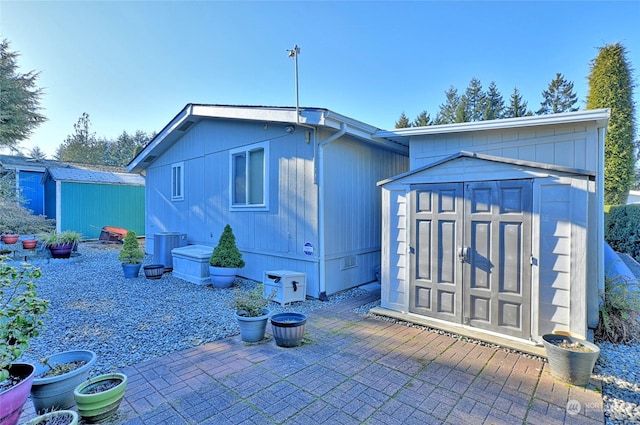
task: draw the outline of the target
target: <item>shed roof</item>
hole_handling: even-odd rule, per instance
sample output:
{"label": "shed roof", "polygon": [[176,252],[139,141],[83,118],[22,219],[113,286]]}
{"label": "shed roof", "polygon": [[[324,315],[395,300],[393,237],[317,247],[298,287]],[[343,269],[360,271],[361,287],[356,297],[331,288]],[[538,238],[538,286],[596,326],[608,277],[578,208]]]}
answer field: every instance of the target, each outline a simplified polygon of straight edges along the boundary
{"label": "shed roof", "polygon": [[0,167],[7,169],[18,170],[40,171],[44,172],[45,168],[51,166],[59,166],[60,162],[53,160],[46,160],[48,159],[40,160],[17,155],[0,155]]}
{"label": "shed roof", "polygon": [[405,128],[389,130],[380,130],[374,134],[374,137],[379,137],[394,141],[398,143],[409,143],[410,136],[416,136],[437,134],[456,133],[497,130],[573,123],[582,122],[594,122],[600,127],[606,127],[609,116],[609,109],[596,109],[571,112],[543,115],[470,122]]}
{"label": "shed roof", "polygon": [[102,171],[72,167],[50,167],[45,174],[44,179],[50,178],[55,181],[94,183],[117,184],[126,185],[141,186],[145,186],[145,180],[142,176],[135,174]]}
{"label": "shed roof", "polygon": [[433,163],[426,165],[396,176],[378,182],[377,185],[381,186],[427,170],[436,167],[445,163],[457,160],[463,158],[471,158],[499,163],[539,169],[554,172],[581,175],[591,177],[595,177],[595,172],[587,170],[536,162],[489,155],[465,151],[458,152]]}

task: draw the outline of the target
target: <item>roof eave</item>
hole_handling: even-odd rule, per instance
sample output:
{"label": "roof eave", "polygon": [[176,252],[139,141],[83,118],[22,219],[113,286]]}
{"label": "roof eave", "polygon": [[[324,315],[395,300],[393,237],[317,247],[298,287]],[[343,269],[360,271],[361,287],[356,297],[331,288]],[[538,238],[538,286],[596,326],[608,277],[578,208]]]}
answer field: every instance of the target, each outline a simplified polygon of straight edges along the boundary
{"label": "roof eave", "polygon": [[381,130],[374,134],[374,137],[386,138],[394,140],[407,140],[412,136],[480,131],[500,130],[505,129],[584,122],[595,122],[598,127],[606,127],[610,116],[609,109],[596,109],[571,112],[543,115],[482,121],[406,128],[391,130]]}

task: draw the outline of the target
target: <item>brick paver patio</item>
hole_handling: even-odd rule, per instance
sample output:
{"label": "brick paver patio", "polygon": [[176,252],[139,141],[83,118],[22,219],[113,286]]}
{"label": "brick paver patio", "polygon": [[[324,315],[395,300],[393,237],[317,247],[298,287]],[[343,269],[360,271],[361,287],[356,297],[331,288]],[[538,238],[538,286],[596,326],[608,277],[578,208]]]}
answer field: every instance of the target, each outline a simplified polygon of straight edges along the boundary
{"label": "brick paver patio", "polygon": [[[597,391],[566,385],[552,378],[545,363],[503,350],[490,348],[430,331],[355,314],[353,308],[377,299],[378,294],[371,293],[329,308],[308,313],[305,344],[295,348],[279,348],[269,333],[266,340],[257,344],[245,344],[237,337],[221,340],[144,362],[124,369],[129,378],[127,391],[118,414],[111,422],[130,425],[195,424],[457,424],[600,424],[604,422],[601,394]],[[579,411],[566,411],[569,400]]]}

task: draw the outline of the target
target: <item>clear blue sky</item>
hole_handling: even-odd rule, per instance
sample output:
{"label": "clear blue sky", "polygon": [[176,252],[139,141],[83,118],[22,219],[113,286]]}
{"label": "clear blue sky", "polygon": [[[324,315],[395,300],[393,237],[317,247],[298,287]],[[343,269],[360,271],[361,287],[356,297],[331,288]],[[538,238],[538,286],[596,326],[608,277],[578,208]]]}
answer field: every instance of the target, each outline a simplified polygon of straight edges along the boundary
{"label": "clear blue sky", "polygon": [[[559,71],[574,84],[582,109],[586,100],[589,65],[603,45],[620,42],[626,47],[636,82],[640,84],[640,1],[613,2],[416,2],[279,2],[77,1],[0,1],[0,37],[10,40],[12,50],[20,52],[18,62],[21,72],[40,71],[39,85],[46,90],[41,102],[48,120],[22,146],[27,150],[37,145],[51,157],[83,112],[88,112],[97,137],[115,138],[123,131],[159,131],[188,103],[202,103],[295,106],[294,62],[285,51],[299,44],[299,93],[301,106],[324,107],[381,128],[392,128],[403,110],[411,120],[425,108],[434,118],[445,98],[444,92],[452,85],[463,93],[472,77],[478,77],[485,88],[494,80],[506,101],[516,86],[533,111],[539,107],[542,92]],[[636,108],[640,107],[640,88],[635,87]]]}

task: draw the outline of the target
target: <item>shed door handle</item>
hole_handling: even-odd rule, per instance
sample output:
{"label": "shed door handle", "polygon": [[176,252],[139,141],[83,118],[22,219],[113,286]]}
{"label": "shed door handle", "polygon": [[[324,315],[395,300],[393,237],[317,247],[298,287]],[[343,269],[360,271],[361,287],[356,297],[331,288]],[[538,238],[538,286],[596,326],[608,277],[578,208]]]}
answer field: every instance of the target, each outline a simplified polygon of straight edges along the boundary
{"label": "shed door handle", "polygon": [[465,246],[463,246],[458,248],[457,253],[459,260],[462,263],[468,262],[468,257],[469,247]]}

